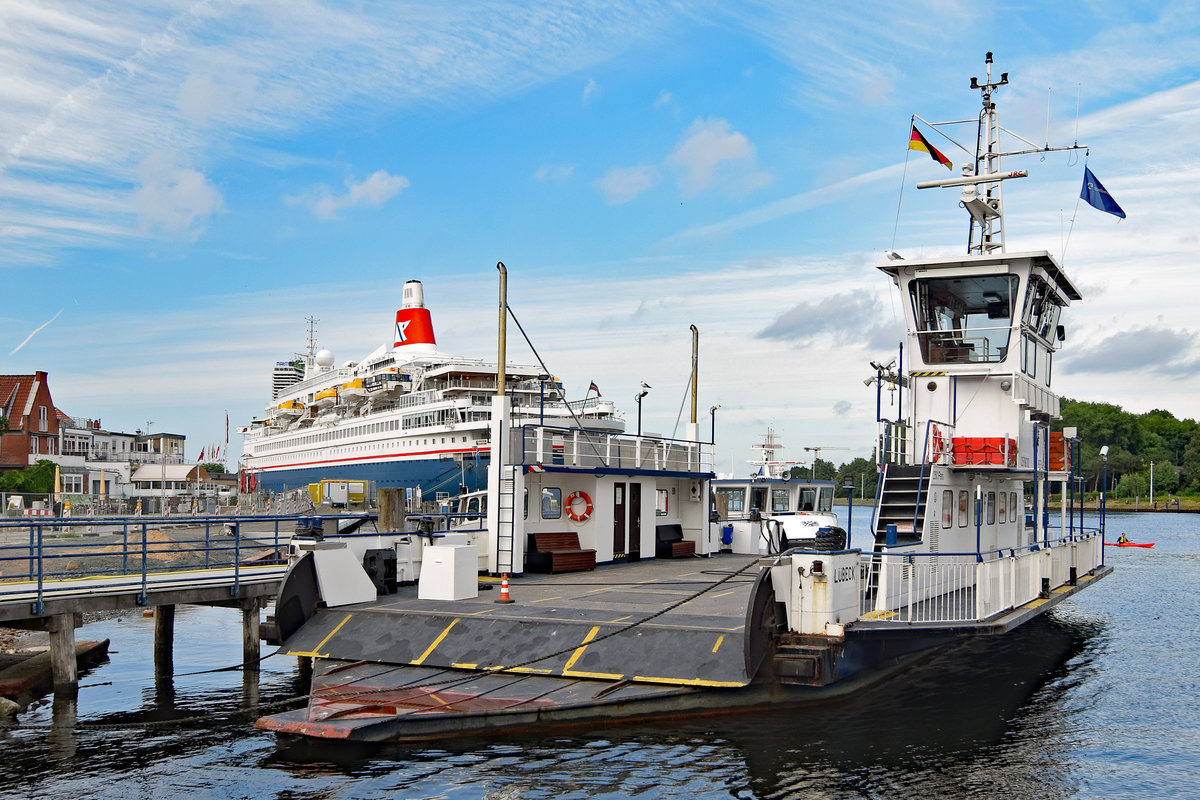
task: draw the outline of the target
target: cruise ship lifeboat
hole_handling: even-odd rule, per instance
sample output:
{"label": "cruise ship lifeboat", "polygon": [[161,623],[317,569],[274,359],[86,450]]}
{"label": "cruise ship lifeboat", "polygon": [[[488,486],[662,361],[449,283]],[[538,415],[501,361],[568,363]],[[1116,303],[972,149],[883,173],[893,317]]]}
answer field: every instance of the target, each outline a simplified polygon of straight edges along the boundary
{"label": "cruise ship lifeboat", "polygon": [[351,401],[357,401],[366,397],[367,392],[364,386],[364,382],[362,378],[356,378],[340,386],[339,393],[342,398]]}
{"label": "cruise ship lifeboat", "polygon": [[336,402],[338,395],[338,391],[337,387],[330,387],[330,388],[317,392],[314,399],[314,405],[319,408],[327,408],[333,406]]}
{"label": "cruise ship lifeboat", "polygon": [[277,414],[284,417],[296,417],[302,415],[306,409],[305,405],[295,400],[290,400],[278,405],[276,411]]}

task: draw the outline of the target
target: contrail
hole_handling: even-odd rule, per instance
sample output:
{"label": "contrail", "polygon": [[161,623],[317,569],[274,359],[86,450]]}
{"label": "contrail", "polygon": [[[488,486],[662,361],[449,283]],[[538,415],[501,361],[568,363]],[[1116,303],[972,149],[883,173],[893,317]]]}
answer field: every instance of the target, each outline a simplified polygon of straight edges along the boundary
{"label": "contrail", "polygon": [[38,333],[54,321],[60,316],[64,309],[60,309],[51,319],[34,330],[17,346],[9,353],[10,357],[16,353],[21,349]]}

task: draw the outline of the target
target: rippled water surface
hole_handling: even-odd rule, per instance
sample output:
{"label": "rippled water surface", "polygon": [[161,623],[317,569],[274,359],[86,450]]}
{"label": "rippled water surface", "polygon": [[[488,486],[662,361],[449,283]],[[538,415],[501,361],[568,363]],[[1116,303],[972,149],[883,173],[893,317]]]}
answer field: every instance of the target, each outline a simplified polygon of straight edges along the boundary
{"label": "rippled water surface", "polygon": [[356,748],[284,744],[251,728],[254,712],[237,713],[249,704],[262,709],[306,690],[293,658],[269,658],[256,689],[234,671],[188,674],[232,664],[240,659],[240,611],[184,607],[177,610],[174,681],[156,685],[152,665],[153,620],[136,616],[90,624],[77,632],[78,639],[112,639],[111,659],[84,676],[74,709],[46,701],[0,732],[0,797],[111,798],[570,798],[619,797],[760,798],[1190,798],[1200,796],[1200,636],[1200,516],[1192,515],[1110,515],[1110,539],[1123,530],[1135,541],[1156,541],[1156,548],[1105,548],[1117,572],[1044,617],[1003,638],[972,641],[938,653],[916,668],[853,698],[814,707],[646,725],[571,730],[568,734],[458,740],[453,745]]}

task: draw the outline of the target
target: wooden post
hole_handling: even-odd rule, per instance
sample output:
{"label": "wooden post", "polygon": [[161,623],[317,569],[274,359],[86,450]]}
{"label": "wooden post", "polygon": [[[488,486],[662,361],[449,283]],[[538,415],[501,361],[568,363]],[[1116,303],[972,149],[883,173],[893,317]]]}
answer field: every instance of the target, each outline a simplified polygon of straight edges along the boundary
{"label": "wooden post", "polygon": [[380,532],[398,532],[404,530],[405,502],[404,488],[381,488],[376,491],[379,508],[377,525]]}
{"label": "wooden post", "polygon": [[78,675],[75,639],[76,615],[71,613],[52,616],[47,622],[50,641],[50,655],[54,690],[56,694],[72,694],[78,690]]}
{"label": "wooden post", "polygon": [[241,606],[243,618],[243,667],[246,672],[259,672],[260,632],[259,598],[255,597],[244,601]]}
{"label": "wooden post", "polygon": [[154,647],[154,666],[156,675],[168,676],[173,674],[173,640],[175,616],[175,605],[164,605],[158,607],[154,610],[155,624]]}

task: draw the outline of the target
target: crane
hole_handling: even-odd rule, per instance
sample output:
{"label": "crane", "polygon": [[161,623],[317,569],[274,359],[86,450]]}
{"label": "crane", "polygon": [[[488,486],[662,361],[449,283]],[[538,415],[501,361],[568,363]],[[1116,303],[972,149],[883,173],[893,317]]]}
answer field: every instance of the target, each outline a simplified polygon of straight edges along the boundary
{"label": "crane", "polygon": [[814,453],[813,462],[810,475],[810,479],[815,479],[815,466],[816,462],[819,458],[819,455],[822,450],[848,450],[848,447],[834,446],[816,446],[812,447],[804,447],[803,449]]}

